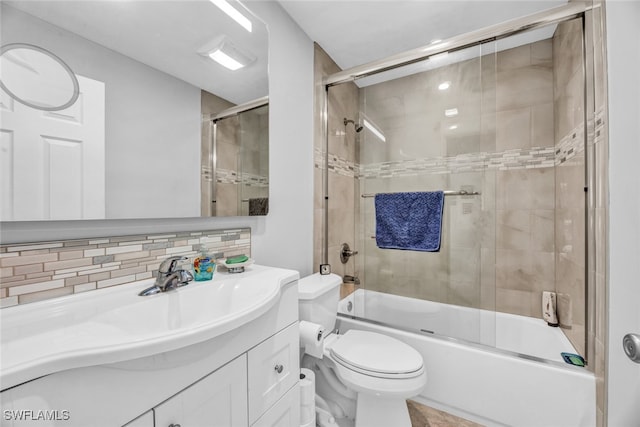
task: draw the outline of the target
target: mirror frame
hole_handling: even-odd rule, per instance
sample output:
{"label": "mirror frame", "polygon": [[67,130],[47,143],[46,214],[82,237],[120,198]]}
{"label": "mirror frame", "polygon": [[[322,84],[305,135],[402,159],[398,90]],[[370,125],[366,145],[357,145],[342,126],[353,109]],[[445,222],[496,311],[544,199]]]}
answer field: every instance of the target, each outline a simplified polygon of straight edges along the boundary
{"label": "mirror frame", "polygon": [[0,76],[0,87],[14,100],[22,104],[35,109],[43,111],[59,111],[71,107],[77,100],[79,96],[79,83],[77,78],[72,69],[59,57],[50,51],[39,46],[25,43],[11,43],[0,47],[0,57],[5,54],[5,53],[15,49],[28,49],[36,51],[48,56],[62,66],[70,77],[73,85],[73,93],[70,99],[65,103],[59,106],[47,107],[29,102],[19,97],[6,86]]}

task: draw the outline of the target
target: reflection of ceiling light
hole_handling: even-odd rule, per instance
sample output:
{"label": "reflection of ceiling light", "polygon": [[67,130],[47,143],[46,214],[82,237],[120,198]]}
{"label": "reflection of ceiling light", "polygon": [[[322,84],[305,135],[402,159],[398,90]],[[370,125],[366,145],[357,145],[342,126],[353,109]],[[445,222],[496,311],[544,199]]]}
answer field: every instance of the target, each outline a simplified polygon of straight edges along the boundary
{"label": "reflection of ceiling light", "polygon": [[442,90],[446,90],[450,87],[450,83],[451,82],[447,81],[442,83],[438,86],[438,89],[442,91]]}
{"label": "reflection of ceiling light", "polygon": [[223,35],[215,39],[201,48],[198,52],[203,56],[207,56],[230,70],[236,70],[246,66],[253,62],[256,58],[251,54],[242,50],[236,46],[229,40],[227,36]]}
{"label": "reflection of ceiling light", "polygon": [[449,130],[454,130],[458,128],[458,125],[453,125],[449,127]]}
{"label": "reflection of ceiling light", "polygon": [[451,108],[453,109],[449,109],[445,110],[445,116],[448,117],[453,117],[459,114],[457,108]]}
{"label": "reflection of ceiling light", "polygon": [[252,33],[252,22],[245,16],[235,8],[229,4],[226,0],[209,0],[218,7],[230,17],[248,31]]}
{"label": "reflection of ceiling light", "polygon": [[222,51],[218,49],[210,53],[209,57],[215,61],[229,69],[234,71],[243,67],[244,65],[238,61],[237,61],[226,54]]}
{"label": "reflection of ceiling light", "polygon": [[441,39],[435,39],[431,41],[430,44],[434,44],[438,43],[442,41]]}
{"label": "reflection of ceiling light", "polygon": [[384,142],[386,142],[386,138],[382,132],[374,125],[366,119],[363,119],[363,125],[370,131],[378,138]]}

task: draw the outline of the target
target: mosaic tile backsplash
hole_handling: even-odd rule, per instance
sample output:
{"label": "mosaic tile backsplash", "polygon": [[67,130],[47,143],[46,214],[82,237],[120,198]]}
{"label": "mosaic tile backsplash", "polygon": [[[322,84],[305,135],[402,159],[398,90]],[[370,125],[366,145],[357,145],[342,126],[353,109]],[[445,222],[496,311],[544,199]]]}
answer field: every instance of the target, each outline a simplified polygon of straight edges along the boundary
{"label": "mosaic tile backsplash", "polygon": [[6,245],[0,245],[0,300],[2,308],[6,307],[119,285],[154,277],[161,262],[167,257],[179,255],[193,258],[198,252],[200,245],[204,245],[216,258],[245,254],[250,256],[251,244],[251,235],[249,227],[240,229],[169,233],[150,235],[142,235]]}

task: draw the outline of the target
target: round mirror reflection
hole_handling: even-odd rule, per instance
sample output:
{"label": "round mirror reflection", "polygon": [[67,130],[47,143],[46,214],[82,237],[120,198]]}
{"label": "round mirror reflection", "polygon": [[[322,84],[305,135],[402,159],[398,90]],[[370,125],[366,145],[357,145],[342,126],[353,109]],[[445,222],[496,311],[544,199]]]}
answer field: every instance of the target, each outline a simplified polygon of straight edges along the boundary
{"label": "round mirror reflection", "polygon": [[74,104],[79,95],[79,87],[78,80],[69,66],[57,56],[43,48],[34,45],[24,44],[9,44],[0,48],[0,87],[15,100],[30,107],[47,111],[56,111],[65,109]]}

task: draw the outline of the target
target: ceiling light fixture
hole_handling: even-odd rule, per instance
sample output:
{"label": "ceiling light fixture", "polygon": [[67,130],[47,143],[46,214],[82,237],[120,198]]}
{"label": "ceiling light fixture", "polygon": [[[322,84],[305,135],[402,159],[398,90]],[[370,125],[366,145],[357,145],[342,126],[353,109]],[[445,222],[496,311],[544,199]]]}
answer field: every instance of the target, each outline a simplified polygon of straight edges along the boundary
{"label": "ceiling light fixture", "polygon": [[229,69],[234,71],[247,66],[256,59],[254,55],[241,49],[234,45],[226,35],[222,35],[207,44],[197,51],[201,56],[207,56],[221,65]]}
{"label": "ceiling light fixture", "polygon": [[447,90],[450,86],[451,83],[448,81],[441,83],[438,87],[439,90],[444,91],[442,90]]}
{"label": "ceiling light fixture", "polygon": [[225,0],[209,0],[249,32],[252,32],[252,22],[244,15]]}
{"label": "ceiling light fixture", "polygon": [[454,130],[458,128],[458,125],[453,125],[449,127],[449,130]]}

